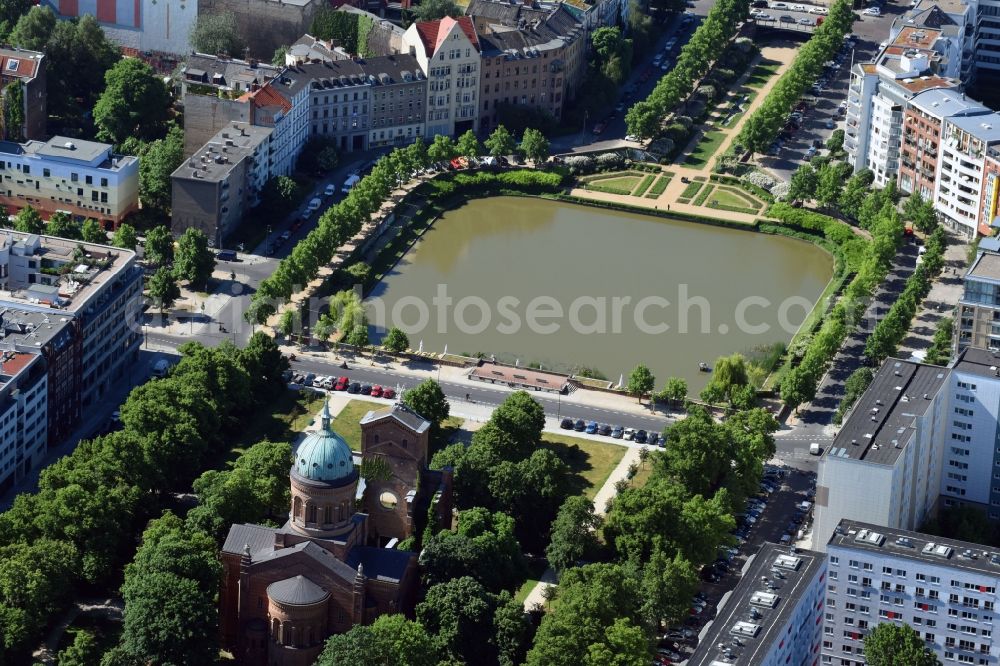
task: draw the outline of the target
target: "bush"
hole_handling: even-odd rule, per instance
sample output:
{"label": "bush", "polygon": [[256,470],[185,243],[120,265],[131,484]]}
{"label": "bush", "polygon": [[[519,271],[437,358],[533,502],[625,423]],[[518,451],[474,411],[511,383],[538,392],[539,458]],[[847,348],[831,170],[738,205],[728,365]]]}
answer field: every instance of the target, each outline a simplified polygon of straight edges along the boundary
{"label": "bush", "polygon": [[788,195],[790,191],[790,185],[785,182],[779,182],[770,188],[770,193],[778,200],[784,200]]}
{"label": "bush", "polygon": [[568,167],[573,174],[582,174],[589,173],[595,169],[595,163],[592,157],[586,156],[570,156],[563,160],[564,165]]}
{"label": "bush", "polygon": [[767,174],[760,171],[753,171],[743,176],[743,180],[747,183],[769,191],[776,183],[774,179]]}
{"label": "bush", "polygon": [[621,154],[611,152],[613,153],[605,153],[598,155],[595,159],[596,165],[599,170],[610,170],[623,168],[625,160]]}

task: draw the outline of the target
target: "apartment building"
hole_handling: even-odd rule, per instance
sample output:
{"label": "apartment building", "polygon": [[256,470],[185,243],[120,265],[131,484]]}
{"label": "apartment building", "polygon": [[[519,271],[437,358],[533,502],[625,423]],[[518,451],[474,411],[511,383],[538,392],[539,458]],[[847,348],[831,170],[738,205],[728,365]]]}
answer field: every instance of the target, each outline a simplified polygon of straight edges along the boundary
{"label": "apartment building", "polygon": [[138,209],[139,160],[135,157],[114,154],[112,145],[58,136],[44,142],[31,140],[25,143],[0,142],[0,202],[12,213],[28,205],[35,207],[45,219],[57,211],[63,211],[79,218],[93,218],[113,229],[129,214]]}
{"label": "apartment building", "polygon": [[196,54],[189,55],[177,72],[175,79],[180,89],[184,110],[185,156],[192,154],[233,121],[251,123],[252,106],[239,98],[245,94],[255,91],[273,79],[281,72],[281,68],[253,60],[243,60],[214,55]]}
{"label": "apartment building", "polygon": [[404,145],[424,136],[426,115],[427,79],[414,56],[402,54],[370,58],[358,61],[371,85],[370,128],[367,148],[373,148],[391,145]]}
{"label": "apartment building", "polygon": [[821,654],[821,663],[843,666],[861,666],[865,664],[863,639],[878,623],[889,622],[909,625],[921,635],[926,645],[945,664],[993,665],[1000,661],[1000,647],[992,638],[998,601],[996,593],[1000,576],[1000,553],[982,546],[859,521],[845,520],[838,524],[827,545],[828,574]]}
{"label": "apartment building", "polygon": [[542,9],[531,3],[515,4],[493,0],[473,0],[465,12],[473,21],[480,42],[482,55],[480,130],[483,134],[502,122],[505,108],[518,107],[536,108],[559,120],[565,107],[582,80],[586,70],[586,50],[587,34],[583,23],[562,3],[551,9]]}
{"label": "apartment building", "polygon": [[274,130],[270,128],[232,122],[173,172],[171,176],[172,188],[172,232],[178,236],[189,228],[199,229],[211,239],[216,247],[223,247],[225,238],[234,230],[248,210],[259,203],[262,189],[273,173],[271,166],[271,140]]}
{"label": "apartment building", "polygon": [[900,148],[902,143],[904,114],[912,98],[928,90],[956,88],[959,84],[958,80],[938,73],[954,69],[954,63],[949,63],[936,48],[941,40],[941,31],[910,28],[901,31],[893,42],[878,55],[875,62],[858,64],[854,68],[848,93],[848,103],[845,133],[845,149],[848,154],[848,161],[856,171],[867,168],[873,171],[875,185],[883,187],[892,181],[897,181],[900,168]]}
{"label": "apartment building", "polygon": [[743,574],[736,588],[725,598],[712,621],[703,630],[696,650],[687,661],[688,666],[800,666],[814,663],[819,652],[826,591],[827,564],[825,556],[817,552],[764,543],[756,554],[744,565]]}
{"label": "apartment building", "polygon": [[298,157],[310,133],[310,97],[312,81],[303,71],[309,66],[286,67],[279,76],[257,90],[245,94],[241,99],[248,101],[251,107],[252,125],[272,129],[270,140],[270,176],[291,175]]}
{"label": "apartment building", "polygon": [[[48,442],[57,442],[69,435],[86,408],[100,401],[115,381],[121,380],[138,357],[141,342],[142,272],[132,251],[52,237],[4,231],[0,237],[0,352],[25,353],[43,357],[48,401],[46,410]],[[25,460],[21,473],[41,459],[36,456],[31,463]]]}
{"label": "apartment building", "polygon": [[912,97],[904,113],[898,185],[904,193],[918,193],[926,200],[933,200],[944,118],[990,114],[988,109],[953,88],[927,90]]}
{"label": "apartment building", "polygon": [[949,117],[944,119],[938,160],[939,164],[935,186],[934,203],[940,218],[951,227],[970,237],[991,234],[990,224],[993,219],[982,219],[982,195],[987,150],[996,150],[1000,143],[1000,114]]}
{"label": "apartment building", "polygon": [[43,53],[10,47],[0,47],[0,86],[4,100],[10,95],[19,94],[14,91],[19,89],[23,124],[19,127],[3,127],[3,139],[14,141],[29,139],[39,140],[46,138],[47,111],[46,72],[47,63]]}
{"label": "apartment building", "polygon": [[48,403],[46,364],[44,357],[34,354],[7,350],[0,352],[0,492],[6,492],[31,469],[40,463],[46,449],[48,433],[47,407]]}
{"label": "apartment building", "polygon": [[985,238],[980,241],[978,255],[966,272],[963,281],[963,292],[957,305],[955,348],[958,353],[970,347],[975,347],[991,351],[1000,351],[1000,239],[992,238]]}
{"label": "apartment building", "polygon": [[842,519],[867,520],[893,528],[916,529],[936,509],[942,486],[946,425],[950,417],[948,395],[941,389],[948,384],[949,371],[944,368],[890,358],[880,368],[866,392],[857,400],[831,445],[824,451],[818,470],[812,547],[820,548]]}
{"label": "apartment building", "polygon": [[428,79],[426,109],[426,135],[431,136],[438,134],[457,136],[468,130],[478,131],[480,74],[480,44],[472,18],[464,16],[457,19],[449,17],[434,21],[416,22],[409,27],[403,37],[404,51],[415,57]]}

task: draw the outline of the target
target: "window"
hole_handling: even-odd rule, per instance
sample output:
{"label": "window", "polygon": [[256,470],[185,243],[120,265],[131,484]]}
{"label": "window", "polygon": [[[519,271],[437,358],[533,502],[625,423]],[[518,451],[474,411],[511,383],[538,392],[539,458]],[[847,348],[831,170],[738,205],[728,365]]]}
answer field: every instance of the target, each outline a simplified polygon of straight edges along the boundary
{"label": "window", "polygon": [[7,70],[13,72],[17,72],[19,65],[19,60],[15,59],[9,59],[7,63]]}
{"label": "window", "polygon": [[90,175],[86,175],[85,178],[85,184],[90,185],[94,184],[93,183],[93,177]]}

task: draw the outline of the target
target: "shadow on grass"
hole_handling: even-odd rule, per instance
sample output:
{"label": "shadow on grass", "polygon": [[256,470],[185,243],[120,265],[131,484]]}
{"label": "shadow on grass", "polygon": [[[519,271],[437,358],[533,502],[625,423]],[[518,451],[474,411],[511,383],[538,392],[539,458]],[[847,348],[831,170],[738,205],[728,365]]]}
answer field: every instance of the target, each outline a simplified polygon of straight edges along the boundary
{"label": "shadow on grass", "polygon": [[590,461],[590,456],[577,445],[544,439],[541,446],[550,450],[558,456],[570,469],[572,473],[569,479],[570,495],[585,494],[590,487],[588,480],[584,477],[584,473],[594,469]]}

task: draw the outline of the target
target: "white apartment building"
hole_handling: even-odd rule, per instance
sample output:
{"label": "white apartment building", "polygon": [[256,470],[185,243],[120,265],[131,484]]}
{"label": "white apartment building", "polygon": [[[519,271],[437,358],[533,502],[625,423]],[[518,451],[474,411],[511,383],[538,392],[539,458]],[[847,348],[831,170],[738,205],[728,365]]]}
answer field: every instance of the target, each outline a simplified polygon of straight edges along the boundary
{"label": "white apartment building", "polygon": [[446,17],[440,20],[413,23],[403,35],[403,44],[410,54],[415,56],[421,68],[427,74],[426,133],[429,142],[436,135],[459,135],[470,129],[478,131],[478,99],[480,68],[480,47],[475,27],[470,17],[463,16],[456,19]]}
{"label": "white apartment building", "polygon": [[48,385],[45,359],[35,354],[5,350],[0,353],[0,492],[5,492],[30,469],[41,463],[46,449],[48,434]]}
{"label": "white apartment building", "polygon": [[987,150],[1000,144],[1000,114],[972,116],[956,116],[943,119],[942,138],[939,147],[939,163],[935,183],[934,202],[936,210],[946,223],[967,235],[988,234],[990,220],[981,219],[981,197],[984,184],[984,169]]}
{"label": "white apartment building", "polygon": [[845,520],[839,524],[826,547],[828,572],[821,655],[821,663],[842,666],[861,666],[865,665],[863,639],[872,628],[882,622],[905,623],[917,631],[943,664],[971,664],[986,666],[1000,663],[1000,646],[993,639],[994,623],[1000,619],[997,613],[997,589],[1000,582],[1000,553],[979,545],[932,537],[911,531],[888,528],[865,522]]}
{"label": "white apartment building", "polygon": [[818,470],[812,547],[821,548],[842,519],[866,520],[893,528],[916,529],[936,508],[941,487],[944,431],[948,415],[948,402],[942,388],[947,384],[948,369],[895,359],[889,359],[883,364],[866,392],[858,399],[832,444],[824,452]]}
{"label": "white apartment building", "polygon": [[687,662],[688,666],[750,665],[757,666],[801,666],[814,663],[820,647],[827,570],[826,559],[821,553],[766,543],[745,564],[740,582],[720,605],[714,619],[703,629],[698,647]]}

